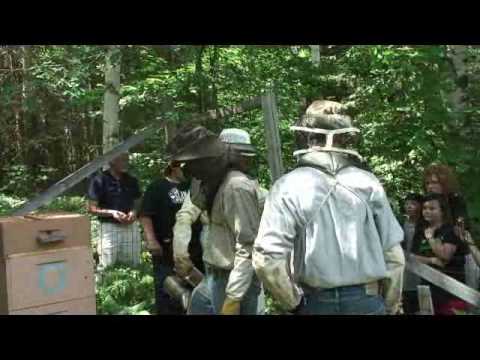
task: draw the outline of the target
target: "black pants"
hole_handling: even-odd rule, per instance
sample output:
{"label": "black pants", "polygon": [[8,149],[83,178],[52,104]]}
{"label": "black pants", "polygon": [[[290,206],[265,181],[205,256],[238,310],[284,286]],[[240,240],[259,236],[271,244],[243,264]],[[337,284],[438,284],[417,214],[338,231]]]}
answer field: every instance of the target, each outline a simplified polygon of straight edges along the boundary
{"label": "black pants", "polygon": [[407,291],[403,292],[403,306],[404,314],[407,315],[415,315],[419,310],[418,296],[418,292],[416,290],[412,291]]}
{"label": "black pants", "polygon": [[157,256],[153,256],[152,259],[155,287],[155,303],[157,315],[182,315],[184,312],[180,304],[170,297],[164,289],[164,282],[167,277],[174,274],[173,267],[173,260],[169,258],[168,254],[164,254],[166,255],[161,257]]}

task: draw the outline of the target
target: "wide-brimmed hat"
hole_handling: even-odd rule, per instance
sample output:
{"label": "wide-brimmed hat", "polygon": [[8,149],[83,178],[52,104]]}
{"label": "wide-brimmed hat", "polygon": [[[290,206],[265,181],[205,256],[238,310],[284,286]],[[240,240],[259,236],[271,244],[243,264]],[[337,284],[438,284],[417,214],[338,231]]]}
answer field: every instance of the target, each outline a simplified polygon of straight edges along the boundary
{"label": "wide-brimmed hat", "polygon": [[256,156],[256,149],[252,144],[250,135],[245,130],[237,129],[226,129],[222,131],[219,137],[219,140],[229,145],[234,149],[238,151],[241,155],[246,156]]}
{"label": "wide-brimmed hat", "polygon": [[203,137],[193,142],[181,149],[175,154],[173,156],[171,160],[178,162],[183,162],[190,161],[207,158],[212,158],[219,157],[225,154],[226,149],[225,144],[220,141],[217,136],[213,135],[208,135],[205,137]]}
{"label": "wide-brimmed hat", "polygon": [[169,162],[184,162],[203,158],[218,157],[225,153],[225,145],[219,141],[216,135],[202,126],[197,126],[193,127],[189,126],[185,126],[172,140],[168,145],[166,149],[166,157]]}

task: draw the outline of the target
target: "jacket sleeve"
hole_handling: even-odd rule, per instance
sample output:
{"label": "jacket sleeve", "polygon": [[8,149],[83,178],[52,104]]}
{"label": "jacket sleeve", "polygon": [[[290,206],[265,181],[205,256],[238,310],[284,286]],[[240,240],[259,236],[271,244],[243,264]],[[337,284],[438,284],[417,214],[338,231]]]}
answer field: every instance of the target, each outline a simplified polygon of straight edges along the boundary
{"label": "jacket sleeve", "polygon": [[258,192],[258,198],[259,204],[260,214],[262,214],[264,209],[266,199],[269,193],[270,192],[266,189],[260,186],[259,185]]}
{"label": "jacket sleeve", "polygon": [[377,229],[384,252],[384,256],[387,269],[387,278],[382,282],[383,296],[385,300],[387,313],[391,314],[395,314],[401,309],[402,299],[403,280],[405,265],[405,257],[401,244],[404,239],[404,232],[397,220],[392,210],[383,187],[379,184],[373,196],[373,212]]}
{"label": "jacket sleeve", "polygon": [[228,226],[234,234],[235,240],[235,251],[234,266],[230,274],[226,290],[226,295],[229,299],[240,302],[248,290],[251,284],[254,271],[252,264],[252,251],[254,242],[257,235],[260,219],[258,200],[256,189],[244,184],[238,184],[225,192],[224,200],[224,207]]}
{"label": "jacket sleeve", "polygon": [[402,296],[403,282],[405,263],[405,258],[403,250],[399,244],[384,253],[384,255],[387,267],[387,277],[383,282],[383,292],[382,296],[384,297],[387,314],[391,314],[393,315],[398,314],[402,307]]}
{"label": "jacket sleeve", "polygon": [[174,232],[173,247],[174,257],[176,265],[188,264],[191,263],[189,252],[188,250],[192,235],[192,225],[199,217],[202,211],[191,202],[190,193],[186,197],[182,207],[177,213],[176,217],[176,221],[173,232]]}
{"label": "jacket sleeve", "polygon": [[297,236],[297,226],[306,223],[296,213],[292,204],[283,193],[283,196],[275,185],[266,201],[257,239],[256,238],[253,256],[253,264],[259,278],[263,283],[265,287],[280,304],[285,310],[293,310],[299,305],[303,296],[303,292],[296,284],[294,280],[290,265],[294,247],[294,240]]}

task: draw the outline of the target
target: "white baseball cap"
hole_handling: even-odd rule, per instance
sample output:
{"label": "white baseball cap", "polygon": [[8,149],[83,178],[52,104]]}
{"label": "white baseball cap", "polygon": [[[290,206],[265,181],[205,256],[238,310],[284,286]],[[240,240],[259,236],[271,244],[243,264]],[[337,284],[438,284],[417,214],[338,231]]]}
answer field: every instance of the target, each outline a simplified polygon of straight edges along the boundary
{"label": "white baseball cap", "polygon": [[254,147],[251,142],[251,138],[249,134],[245,130],[237,129],[226,129],[222,131],[219,137],[220,141],[227,144],[231,145],[234,149],[238,150],[242,156],[255,156],[256,151]]}

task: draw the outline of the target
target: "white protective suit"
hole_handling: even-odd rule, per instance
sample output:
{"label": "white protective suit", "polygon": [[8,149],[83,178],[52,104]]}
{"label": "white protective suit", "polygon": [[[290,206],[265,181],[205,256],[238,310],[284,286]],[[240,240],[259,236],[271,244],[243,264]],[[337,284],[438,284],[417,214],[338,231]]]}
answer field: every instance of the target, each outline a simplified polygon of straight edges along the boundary
{"label": "white protective suit", "polygon": [[257,239],[254,246],[253,263],[258,276],[268,290],[289,311],[299,306],[303,293],[302,287],[317,289],[328,289],[346,286],[368,284],[381,281],[387,312],[391,314],[397,313],[401,307],[402,282],[405,260],[401,245],[404,234],[392,211],[383,187],[373,174],[353,165],[346,155],[324,152],[310,152],[300,158],[300,167],[278,180],[267,197]]}

